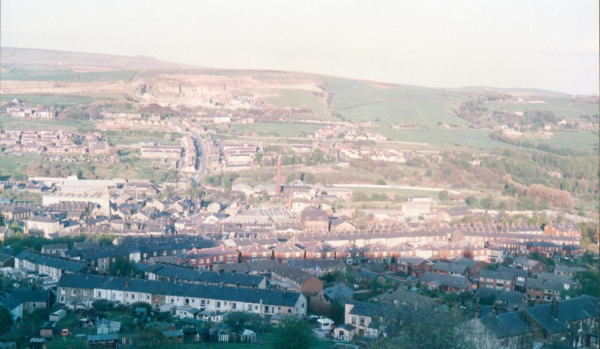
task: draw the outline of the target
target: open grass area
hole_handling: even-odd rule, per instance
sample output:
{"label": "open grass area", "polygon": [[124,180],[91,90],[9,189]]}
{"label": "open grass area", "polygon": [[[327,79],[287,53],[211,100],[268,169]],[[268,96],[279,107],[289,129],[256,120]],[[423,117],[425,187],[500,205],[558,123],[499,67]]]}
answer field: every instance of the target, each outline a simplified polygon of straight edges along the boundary
{"label": "open grass area", "polygon": [[257,123],[253,124],[235,124],[231,126],[231,129],[238,133],[255,133],[258,135],[270,135],[282,137],[300,137],[303,132],[308,135],[323,127],[324,126],[318,124],[298,123]]}
{"label": "open grass area", "polygon": [[266,97],[265,100],[279,108],[291,107],[292,108],[306,107],[311,109],[320,117],[330,118],[331,115],[327,107],[324,103],[324,101],[319,100],[311,91],[290,89],[282,89],[280,90],[270,90],[271,94],[276,92],[277,96]]}
{"label": "open grass area", "polygon": [[35,154],[26,154],[19,156],[11,156],[4,154],[0,154],[0,175],[4,178],[5,176],[9,176],[13,175],[17,173],[24,173],[27,166],[34,163],[42,163],[42,156]]}
{"label": "open grass area", "polygon": [[407,189],[385,188],[350,188],[355,192],[362,192],[366,194],[370,197],[373,193],[380,194],[386,194],[390,198],[394,198],[395,194],[404,197],[421,196],[425,196],[435,198],[439,196],[438,192],[419,190]]}
{"label": "open grass area", "polygon": [[90,96],[70,95],[39,94],[2,94],[0,97],[0,101],[11,101],[15,99],[15,98],[20,100],[31,104],[52,105],[73,105],[84,104],[93,102],[96,99]]}
{"label": "open grass area", "polygon": [[4,69],[0,76],[1,79],[5,80],[28,81],[46,81],[69,82],[94,82],[117,81],[127,81],[133,78],[137,71],[133,70],[123,70],[99,72],[76,72],[69,69],[54,69],[49,67],[30,65],[16,65],[12,64],[3,66]]}
{"label": "open grass area", "polygon": [[370,129],[371,131],[385,135],[389,140],[416,143],[425,143],[435,147],[446,148],[459,146],[476,148],[481,149],[487,149],[499,147],[513,147],[513,146],[491,139],[488,135],[488,131],[479,130],[463,129],[455,130],[433,129],[398,130],[390,128]]}
{"label": "open grass area", "polygon": [[457,92],[412,86],[403,86],[379,84],[329,77],[325,77],[324,80],[330,89],[335,92],[329,106],[332,112],[341,114],[345,119],[355,122],[380,120],[382,124],[390,125],[404,123],[413,123],[417,125],[427,125],[431,127],[437,127],[438,122],[454,123],[460,126],[469,124],[456,116],[452,112],[464,99],[463,95]]}
{"label": "open grass area", "polygon": [[562,148],[568,148],[579,151],[598,151],[599,141],[599,135],[591,132],[554,132],[554,136],[550,139],[536,140],[529,140],[530,142],[544,144],[548,144]]}
{"label": "open grass area", "polygon": [[576,118],[582,115],[591,115],[598,114],[598,104],[584,103],[575,102],[567,98],[561,98],[557,99],[545,99],[543,104],[521,104],[502,102],[487,102],[485,106],[494,111],[521,112],[532,110],[553,111],[558,118]]}
{"label": "open grass area", "polygon": [[95,129],[95,125],[92,121],[78,120],[39,120],[25,119],[6,117],[0,117],[0,127],[7,129],[24,130],[37,130],[58,129],[71,131],[84,130],[90,131]]}

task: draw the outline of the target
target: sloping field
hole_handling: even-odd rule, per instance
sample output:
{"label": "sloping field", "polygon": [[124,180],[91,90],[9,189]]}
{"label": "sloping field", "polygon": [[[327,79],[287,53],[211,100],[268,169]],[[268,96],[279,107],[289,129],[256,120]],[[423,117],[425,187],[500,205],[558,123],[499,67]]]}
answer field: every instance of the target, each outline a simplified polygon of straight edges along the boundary
{"label": "sloping field", "polygon": [[569,99],[565,98],[563,99],[545,99],[543,104],[519,104],[503,102],[490,102],[486,103],[486,106],[493,111],[522,112],[530,110],[551,111],[555,113],[558,118],[576,118],[585,115],[598,115],[599,109],[599,104],[574,102]]}
{"label": "sloping field", "polygon": [[464,98],[461,93],[443,90],[411,86],[372,83],[331,77],[323,77],[324,81],[334,94],[329,107],[334,113],[338,113],[349,121],[357,122],[369,120],[373,121],[379,119],[382,124],[390,125],[403,123],[413,123],[417,125],[437,126],[438,122],[446,122],[465,126],[465,121],[457,117],[452,113],[452,109],[457,108]]}

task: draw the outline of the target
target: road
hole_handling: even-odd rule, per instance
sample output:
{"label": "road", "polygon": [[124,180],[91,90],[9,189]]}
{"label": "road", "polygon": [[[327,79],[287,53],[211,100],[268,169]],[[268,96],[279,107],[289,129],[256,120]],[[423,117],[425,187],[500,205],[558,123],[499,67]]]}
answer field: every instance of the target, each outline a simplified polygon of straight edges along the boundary
{"label": "road", "polygon": [[207,172],[207,159],[204,152],[203,147],[203,141],[202,137],[198,134],[191,133],[191,136],[194,141],[196,147],[197,161],[197,170],[194,179],[197,184],[200,183]]}
{"label": "road", "polygon": [[331,137],[324,143],[328,148],[332,149],[334,145],[337,141],[339,138],[339,136],[345,133],[349,130],[350,130],[350,127],[348,127],[339,132]]}

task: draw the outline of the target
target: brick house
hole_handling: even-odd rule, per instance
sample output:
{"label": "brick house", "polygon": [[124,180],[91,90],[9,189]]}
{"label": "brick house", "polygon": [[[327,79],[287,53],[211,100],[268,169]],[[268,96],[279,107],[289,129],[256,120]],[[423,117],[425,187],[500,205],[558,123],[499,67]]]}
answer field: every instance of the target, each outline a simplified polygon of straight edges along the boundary
{"label": "brick house", "polygon": [[215,264],[234,264],[239,262],[239,253],[238,251],[223,247],[213,247],[215,248],[198,249],[194,248],[179,257],[178,261],[180,263],[199,268],[201,270],[211,270]]}

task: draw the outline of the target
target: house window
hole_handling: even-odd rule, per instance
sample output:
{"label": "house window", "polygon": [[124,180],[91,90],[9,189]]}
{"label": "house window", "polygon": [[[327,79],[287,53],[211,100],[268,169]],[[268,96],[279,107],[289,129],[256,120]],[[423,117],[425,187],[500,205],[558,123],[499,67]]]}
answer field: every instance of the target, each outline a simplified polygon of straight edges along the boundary
{"label": "house window", "polygon": [[232,304],[232,309],[236,309],[236,304],[234,301]]}
{"label": "house window", "polygon": [[97,297],[101,297],[101,292],[99,291],[97,295]]}
{"label": "house window", "polygon": [[365,325],[365,319],[364,317],[360,317],[360,325],[363,326]]}
{"label": "house window", "polygon": [[199,259],[198,262],[199,264],[203,264],[204,262],[204,260],[203,259]]}
{"label": "house window", "polygon": [[220,308],[221,304],[221,302],[219,301],[217,301],[217,306],[216,304],[217,308]]}
{"label": "house window", "polygon": [[356,316],[352,316],[351,321],[352,325],[356,325]]}
{"label": "house window", "polygon": [[247,311],[252,311],[252,306],[253,305],[249,304],[247,306]]}
{"label": "house window", "polygon": [[64,294],[62,295],[66,294],[65,290],[61,288],[61,294]]}

